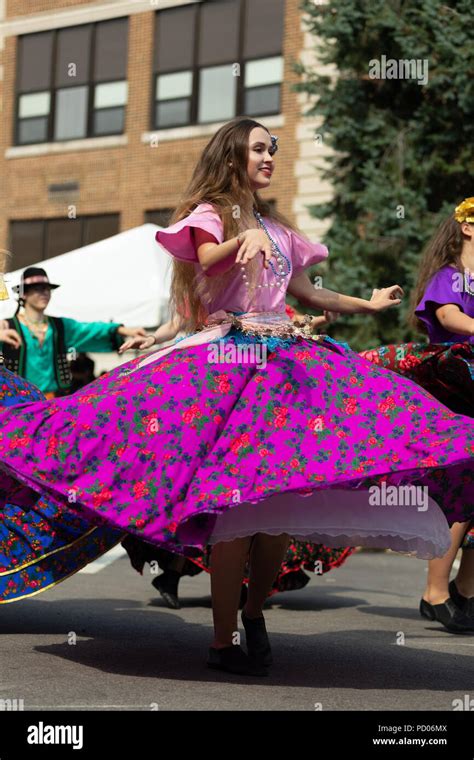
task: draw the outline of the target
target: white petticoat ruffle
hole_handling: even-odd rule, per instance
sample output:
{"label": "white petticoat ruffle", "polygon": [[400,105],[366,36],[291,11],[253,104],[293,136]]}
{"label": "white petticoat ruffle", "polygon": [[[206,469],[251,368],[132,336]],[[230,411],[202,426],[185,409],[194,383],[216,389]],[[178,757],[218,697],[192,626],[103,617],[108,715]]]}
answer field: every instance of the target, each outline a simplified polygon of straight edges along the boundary
{"label": "white petticoat ruffle", "polygon": [[437,503],[427,495],[425,508],[411,505],[374,505],[369,503],[369,491],[329,489],[316,492],[307,496],[293,493],[276,494],[256,504],[244,503],[234,505],[223,514],[217,517],[209,542],[213,544],[259,533],[274,535],[288,533],[294,538],[324,544],[331,547],[360,546],[375,548],[389,548],[397,552],[408,553],[422,559],[430,559],[443,556],[449,549],[451,539],[447,520]]}

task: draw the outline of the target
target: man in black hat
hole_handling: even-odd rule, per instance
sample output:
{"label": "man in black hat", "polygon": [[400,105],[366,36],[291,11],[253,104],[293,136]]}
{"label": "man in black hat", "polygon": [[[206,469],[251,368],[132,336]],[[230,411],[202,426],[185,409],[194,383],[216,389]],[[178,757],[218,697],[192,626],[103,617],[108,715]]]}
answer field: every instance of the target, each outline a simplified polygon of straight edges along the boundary
{"label": "man in black hat", "polygon": [[72,390],[72,378],[69,361],[76,358],[78,352],[86,351],[99,352],[108,352],[118,350],[124,337],[147,336],[143,327],[128,328],[119,323],[93,322],[80,322],[74,319],[45,316],[44,312],[50,302],[51,290],[60,286],[50,282],[44,269],[37,267],[28,267],[22,274],[20,285],[12,289],[20,295],[18,306],[14,316],[7,321],[8,327],[7,331],[0,329],[0,346],[6,368],[24,377],[35,385],[49,398],[66,395]]}

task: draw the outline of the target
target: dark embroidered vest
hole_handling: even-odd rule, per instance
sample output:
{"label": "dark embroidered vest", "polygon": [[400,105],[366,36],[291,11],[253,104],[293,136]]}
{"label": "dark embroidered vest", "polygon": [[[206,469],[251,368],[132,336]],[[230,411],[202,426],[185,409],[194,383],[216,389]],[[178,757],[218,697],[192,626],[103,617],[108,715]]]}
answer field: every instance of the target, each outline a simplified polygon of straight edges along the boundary
{"label": "dark embroidered vest", "polygon": [[[70,391],[71,385],[73,380],[65,344],[65,338],[64,325],[62,319],[57,317],[49,317],[53,333],[53,344],[54,370],[56,381],[59,387],[58,394],[65,395]],[[27,348],[21,323],[16,316],[7,320],[10,328],[15,329],[23,338],[22,345],[18,348],[3,342],[3,350],[4,366],[9,370],[23,377],[25,376],[26,362],[26,354]]]}

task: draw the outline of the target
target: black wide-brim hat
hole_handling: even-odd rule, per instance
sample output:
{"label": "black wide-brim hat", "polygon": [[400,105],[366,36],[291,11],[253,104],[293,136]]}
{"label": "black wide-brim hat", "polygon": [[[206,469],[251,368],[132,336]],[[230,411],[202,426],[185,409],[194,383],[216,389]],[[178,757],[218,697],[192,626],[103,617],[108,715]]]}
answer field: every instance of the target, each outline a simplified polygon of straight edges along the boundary
{"label": "black wide-brim hat", "polygon": [[27,267],[22,274],[20,285],[13,286],[12,290],[17,293],[24,292],[28,289],[28,286],[40,284],[47,284],[52,290],[61,286],[50,282],[47,274],[44,269],[37,267]]}

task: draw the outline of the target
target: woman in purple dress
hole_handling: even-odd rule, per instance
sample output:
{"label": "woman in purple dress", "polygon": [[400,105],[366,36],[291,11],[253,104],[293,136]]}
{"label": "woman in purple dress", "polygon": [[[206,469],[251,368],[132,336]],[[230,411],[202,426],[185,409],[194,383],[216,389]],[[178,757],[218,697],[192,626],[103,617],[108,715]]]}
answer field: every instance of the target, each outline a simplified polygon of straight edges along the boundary
{"label": "woman in purple dress", "polygon": [[[452,215],[444,221],[426,247],[421,263],[417,283],[413,293],[411,314],[413,326],[428,334],[429,343],[412,343],[384,346],[366,351],[361,354],[377,364],[391,369],[413,379],[455,412],[474,417],[474,196],[459,204]],[[474,530],[470,522],[454,524],[451,529],[452,540],[450,548],[445,557],[430,561],[426,587],[420,605],[420,612],[423,617],[441,622],[451,633],[462,633],[474,630]],[[456,579],[448,581],[459,546],[464,550]],[[464,614],[460,620],[458,609]]]}
{"label": "woman in purple dress", "polygon": [[[191,558],[208,544],[212,546],[211,581],[215,636],[209,655],[209,667],[245,674],[266,675],[272,656],[261,610],[287,548],[289,535],[333,546],[360,545],[390,548],[428,558],[445,555],[450,543],[448,524],[471,519],[474,511],[474,432],[470,418],[452,413],[412,381],[369,363],[346,345],[294,325],[284,311],[287,291],[306,306],[343,313],[373,313],[399,304],[402,291],[397,285],[382,289],[372,301],[314,288],[304,270],[328,257],[327,248],[304,237],[260,198],[258,190],[270,187],[276,142],[264,125],[243,117],[223,125],[205,147],[170,227],[156,235],[174,258],[172,301],[176,313],[184,314],[189,303],[188,337],[145,357],[135,358],[67,398],[28,400],[0,410],[0,464],[8,519],[0,535],[1,579],[9,576],[13,583],[1,585],[2,602],[25,596],[36,564],[45,561],[39,545],[28,540],[26,526],[40,534],[41,519],[36,520],[35,497],[56,507],[63,517],[56,527],[54,515],[44,528],[62,528],[65,514],[70,522],[89,521],[91,534],[97,529],[126,533]],[[246,555],[251,555],[248,599],[242,615],[248,653],[237,643],[237,610]],[[55,553],[67,557],[68,546],[56,539]],[[7,395],[13,376],[3,369]],[[18,566],[26,572],[20,593],[14,582],[23,578]],[[75,570],[63,560],[63,576]],[[36,592],[42,589],[42,575],[38,572]]]}

